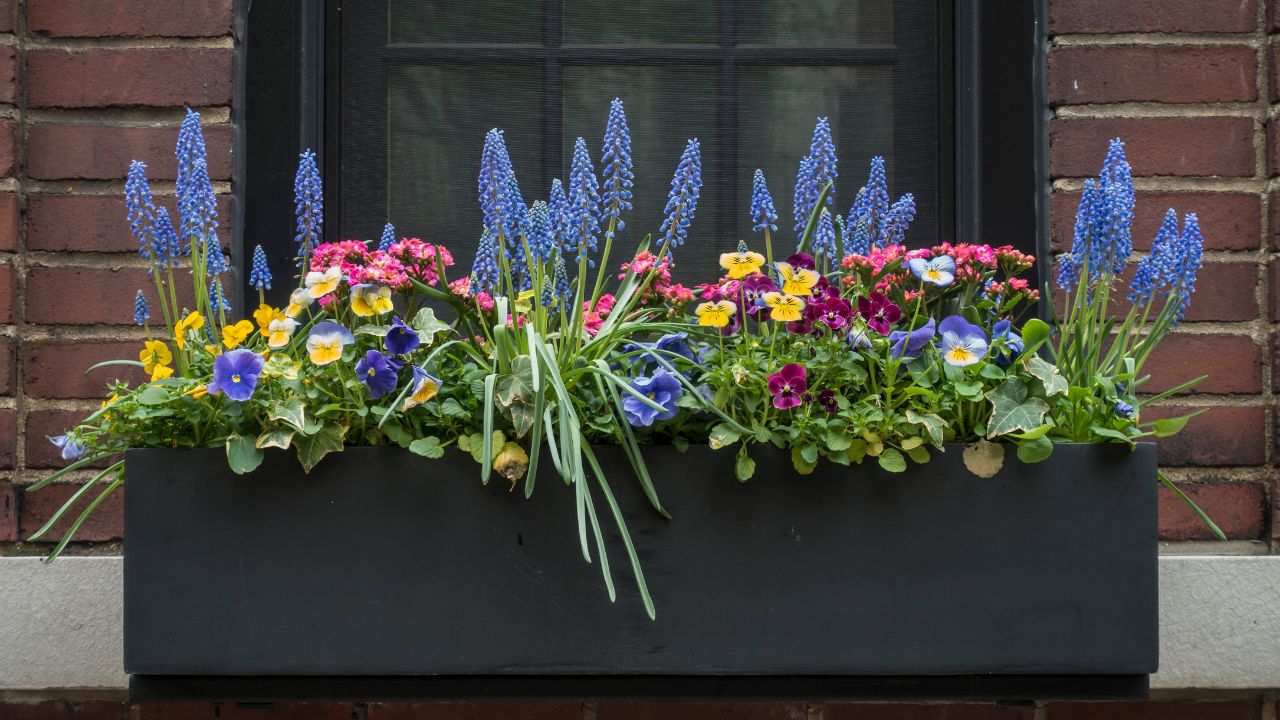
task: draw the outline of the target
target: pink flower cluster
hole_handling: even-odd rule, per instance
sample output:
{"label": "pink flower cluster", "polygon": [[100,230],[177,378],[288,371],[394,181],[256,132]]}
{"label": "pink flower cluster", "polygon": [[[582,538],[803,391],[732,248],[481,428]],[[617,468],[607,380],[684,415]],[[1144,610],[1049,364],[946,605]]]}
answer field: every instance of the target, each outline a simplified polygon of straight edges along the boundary
{"label": "pink flower cluster", "polygon": [[[886,268],[896,263],[903,265],[910,259],[950,256],[956,263],[955,282],[964,283],[980,282],[989,277],[991,272],[1000,270],[1010,277],[1031,267],[1034,263],[1034,258],[1007,245],[996,247],[985,245],[965,243],[954,244],[944,242],[930,248],[908,250],[902,245],[891,245],[874,249],[866,255],[848,255],[841,260],[842,267],[850,271],[869,270],[871,278],[879,276],[874,289],[880,292],[885,292],[911,279],[911,274],[904,267],[892,267],[890,272],[881,275]],[[858,277],[851,274],[842,279],[847,288],[858,282]]]}
{"label": "pink flower cluster", "polygon": [[[471,282],[470,277],[464,277],[449,283],[449,289],[455,296],[470,299],[471,295]],[[474,300],[484,314],[492,311],[495,305],[493,298],[487,292],[481,291],[474,296]]]}
{"label": "pink flower cluster", "polygon": [[585,330],[592,336],[596,335],[614,307],[616,300],[614,295],[606,293],[600,297],[593,308],[589,300],[583,302],[584,313],[583,317]]}
{"label": "pink flower cluster", "polygon": [[694,293],[683,285],[671,281],[669,258],[664,258],[659,264],[657,256],[650,252],[645,251],[636,255],[632,261],[621,264],[619,278],[624,278],[628,270],[638,275],[643,275],[654,269],[654,278],[639,299],[639,306],[644,307],[660,306],[666,308],[670,317],[680,314],[685,306],[694,299]]}
{"label": "pink flower cluster", "polygon": [[440,281],[439,268],[454,265],[453,258],[446,248],[428,243],[416,238],[407,238],[394,243],[387,251],[371,250],[361,241],[347,240],[321,244],[316,248],[312,257],[310,270],[322,272],[332,267],[339,267],[350,285],[367,284],[383,285],[398,290],[408,290],[411,286],[410,279],[434,286]]}

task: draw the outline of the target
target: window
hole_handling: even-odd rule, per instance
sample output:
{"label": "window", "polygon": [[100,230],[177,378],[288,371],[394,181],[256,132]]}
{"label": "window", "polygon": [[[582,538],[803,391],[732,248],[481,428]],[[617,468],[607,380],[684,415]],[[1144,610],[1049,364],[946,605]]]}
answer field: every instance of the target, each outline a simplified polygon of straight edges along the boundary
{"label": "window", "polygon": [[329,237],[376,239],[389,220],[400,233],[446,243],[465,269],[481,232],[475,184],[484,132],[502,127],[526,201],[547,197],[551,178],[566,178],[574,137],[586,138],[596,167],[610,99],[619,95],[626,105],[637,172],[635,206],[620,237],[622,253],[659,226],[672,172],[687,137],[701,139],[705,187],[688,244],[677,255],[677,277],[689,281],[715,272],[715,257],[752,235],[747,212],[754,168],[764,169],[781,215],[778,248],[791,241],[792,184],[817,116],[829,116],[840,161],[835,210],[845,214],[874,154],[886,156],[892,194],[914,193],[919,211],[908,237],[909,245],[975,239],[1035,250],[1044,233],[1043,133],[1038,88],[1042,81],[1041,2],[1008,0],[980,5],[978,0],[472,0],[300,0],[251,6],[243,0],[248,40],[242,44],[243,102],[238,107],[244,173],[238,179],[244,244],[264,243],[278,259],[290,251],[289,208],[294,158],[304,145],[322,150]]}

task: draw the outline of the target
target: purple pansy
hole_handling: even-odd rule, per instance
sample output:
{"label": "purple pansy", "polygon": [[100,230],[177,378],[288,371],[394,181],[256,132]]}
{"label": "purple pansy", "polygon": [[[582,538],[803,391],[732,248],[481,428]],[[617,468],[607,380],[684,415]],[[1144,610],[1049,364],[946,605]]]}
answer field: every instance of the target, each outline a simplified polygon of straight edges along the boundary
{"label": "purple pansy", "polygon": [[859,297],[857,303],[857,313],[866,321],[869,328],[882,335],[888,335],[893,324],[899,321],[902,315],[900,308],[883,294],[873,292],[866,296]]}
{"label": "purple pansy", "polygon": [[384,354],[376,350],[369,350],[363,358],[356,364],[355,369],[358,379],[369,388],[371,398],[376,399],[394,390],[398,383],[398,372],[402,366],[398,363]]}
{"label": "purple pansy", "polygon": [[73,460],[84,456],[86,452],[83,446],[71,434],[65,434],[50,438],[51,443],[58,447],[60,451],[61,458],[65,460]]}
{"label": "purple pansy", "polygon": [[209,394],[224,394],[232,400],[242,402],[249,399],[254,393],[259,376],[263,369],[265,361],[259,353],[243,348],[230,351],[216,357],[213,366],[213,380],[207,384],[206,388]]}
{"label": "purple pansy", "polygon": [[834,390],[830,389],[823,389],[818,395],[818,402],[826,413],[834,413],[839,409]]}
{"label": "purple pansy", "polygon": [[811,270],[816,269],[816,264],[813,256],[805,253],[796,253],[788,258],[786,262],[794,268]]}
{"label": "purple pansy", "polygon": [[769,376],[768,381],[769,392],[774,396],[773,401],[774,407],[781,410],[793,408],[803,403],[807,388],[807,369],[803,366],[792,362],[783,366],[780,371]]}
{"label": "purple pansy", "polygon": [[645,427],[652,425],[656,421],[672,419],[678,412],[676,404],[682,393],[681,385],[676,376],[660,368],[650,377],[640,377],[631,381],[630,387],[662,407],[661,411],[648,405],[632,395],[627,394],[623,401],[623,409],[628,421],[632,426]]}
{"label": "purple pansy", "polygon": [[853,315],[852,305],[849,301],[839,297],[826,297],[808,305],[805,309],[806,320],[810,321],[819,327],[824,326],[833,331],[837,331],[847,326]]}
{"label": "purple pansy", "polygon": [[758,272],[748,276],[741,281],[740,286],[742,293],[742,300],[746,313],[759,321],[761,313],[767,315],[769,309],[763,300],[763,294],[770,292],[776,292],[778,288],[775,282],[766,275]]}
{"label": "purple pansy", "polygon": [[1006,319],[998,322],[993,326],[991,336],[994,345],[998,340],[1002,346],[993,353],[993,359],[996,365],[1003,368],[1007,367],[1024,351],[1024,342],[1022,338],[1011,330],[1011,321]]}
{"label": "purple pansy", "polygon": [[392,318],[392,324],[385,337],[384,342],[388,352],[398,355],[407,354],[419,346],[420,339],[416,331],[405,324],[398,315]]}
{"label": "purple pansy", "polygon": [[913,359],[918,356],[920,351],[934,339],[936,324],[934,319],[930,318],[927,323],[915,330],[909,331],[895,331],[890,333],[888,338],[891,344],[891,357],[896,359],[900,358]]}

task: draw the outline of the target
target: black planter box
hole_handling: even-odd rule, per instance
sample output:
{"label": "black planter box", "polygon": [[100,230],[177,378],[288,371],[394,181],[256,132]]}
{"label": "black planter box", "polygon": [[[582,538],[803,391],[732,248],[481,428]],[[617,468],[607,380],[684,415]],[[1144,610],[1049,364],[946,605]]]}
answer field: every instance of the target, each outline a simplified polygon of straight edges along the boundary
{"label": "black planter box", "polygon": [[1048,462],[1024,466],[1012,456],[991,480],[969,474],[956,444],[927,464],[894,476],[871,466],[822,466],[810,476],[797,476],[785,454],[758,448],[756,477],[744,485],[733,478],[734,452],[654,447],[644,453],[671,522],[650,510],[619,450],[601,447],[599,457],[627,517],[658,612],[653,622],[643,610],[620,542],[610,543],[618,601],[610,603],[597,565],[582,560],[572,491],[545,465],[529,501],[498,477],[483,487],[476,463],[457,454],[432,462],[397,449],[353,448],[327,458],[307,476],[292,455],[273,451],[250,476],[232,475],[220,450],[132,450],[127,457],[124,662],[136,700],[190,698],[251,701],[312,697],[381,699],[403,697],[938,697],[1006,699],[1143,695],[1158,652],[1155,447],[1060,445]]}

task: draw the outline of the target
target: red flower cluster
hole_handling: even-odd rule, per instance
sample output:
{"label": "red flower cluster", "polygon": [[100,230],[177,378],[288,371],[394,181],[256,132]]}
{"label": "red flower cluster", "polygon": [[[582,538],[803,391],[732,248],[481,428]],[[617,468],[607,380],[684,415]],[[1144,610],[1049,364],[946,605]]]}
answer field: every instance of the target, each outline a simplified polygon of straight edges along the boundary
{"label": "red flower cluster", "polygon": [[654,269],[654,278],[638,300],[640,307],[660,307],[667,310],[669,316],[679,315],[685,306],[694,299],[694,293],[683,285],[671,281],[669,258],[664,257],[659,264],[655,254],[645,251],[636,255],[632,261],[621,264],[618,279],[623,279],[629,270],[640,277]]}

